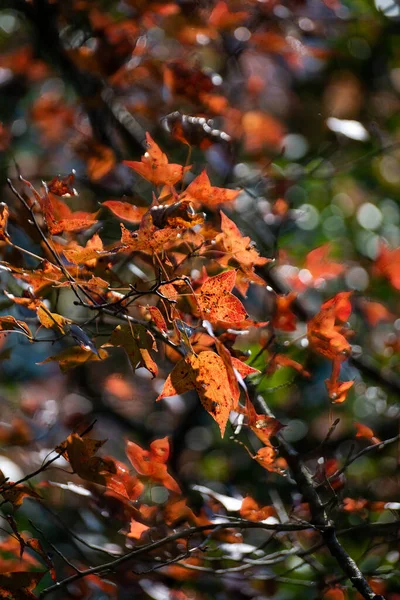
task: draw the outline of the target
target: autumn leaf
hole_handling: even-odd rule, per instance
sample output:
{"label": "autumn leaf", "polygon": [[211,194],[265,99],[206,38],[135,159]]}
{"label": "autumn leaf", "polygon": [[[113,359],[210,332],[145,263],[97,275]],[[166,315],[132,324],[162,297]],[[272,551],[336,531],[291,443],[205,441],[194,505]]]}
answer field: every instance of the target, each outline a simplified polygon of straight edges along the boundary
{"label": "autumn leaf", "polygon": [[34,538],[30,538],[25,541],[26,546],[32,550],[42,558],[49,570],[49,572],[53,581],[57,581],[57,577],[53,562],[50,557],[43,548],[41,543],[38,539]]}
{"label": "autumn leaf", "polygon": [[149,527],[133,519],[131,519],[130,528],[129,532],[125,535],[128,537],[131,538],[138,540],[142,537],[143,533],[149,529]]}
{"label": "autumn leaf", "polygon": [[394,317],[386,307],[382,303],[378,302],[370,301],[363,299],[360,304],[362,312],[363,312],[367,321],[372,327],[376,327],[379,323],[392,321]]}
{"label": "autumn leaf", "polygon": [[129,231],[121,222],[121,250],[128,250],[131,252],[139,251],[148,254],[152,254],[165,251],[170,246],[180,242],[181,233],[176,229],[168,227],[164,229],[158,229],[152,224],[152,220],[149,224],[142,219],[141,225],[138,231]]}
{"label": "autumn leaf", "polygon": [[38,494],[31,488],[27,485],[21,484],[14,485],[14,482],[8,481],[3,487],[3,490],[0,492],[4,499],[6,501],[11,503],[15,509],[19,508],[23,502],[24,499],[28,497],[39,499],[42,497]]}
{"label": "autumn leaf", "polygon": [[44,195],[40,197],[40,205],[50,233],[53,235],[57,235],[63,232],[75,232],[87,229],[98,222],[91,213],[80,211],[74,212],[61,200],[46,190]]}
{"label": "autumn leaf", "polygon": [[129,203],[115,200],[110,200],[102,203],[102,205],[106,207],[118,218],[130,223],[135,224],[140,223],[141,219],[148,209],[147,207],[138,207]]}
{"label": "autumn leaf", "polygon": [[87,438],[82,438],[77,434],[71,434],[68,438],[57,447],[56,451],[62,453],[65,459],[70,463],[73,470],[78,476],[87,481],[102,485],[117,494],[126,498],[135,500],[142,493],[143,487],[137,479],[130,474],[126,466],[122,463],[110,457],[102,457],[94,456],[97,452],[104,444],[107,440],[98,440]]}
{"label": "autumn leaf", "polygon": [[163,332],[167,332],[168,328],[165,321],[163,316],[158,308],[154,306],[147,306],[147,310],[149,311],[151,318],[155,325],[159,330]]}
{"label": "autumn leaf", "polygon": [[297,318],[291,308],[297,296],[296,292],[291,292],[286,295],[277,295],[275,300],[276,302],[274,316],[272,322],[272,326],[283,331],[295,331],[296,329]]}
{"label": "autumn leaf", "polygon": [[133,442],[128,441],[126,447],[126,454],[132,465],[139,475],[143,475],[148,477],[152,480],[161,484],[168,489],[176,493],[180,494],[181,490],[176,482],[168,472],[166,463],[168,459],[170,451],[169,441],[166,437],[161,439],[155,440],[150,444],[150,450],[145,450]]}
{"label": "autumn leaf", "polygon": [[157,351],[157,346],[154,337],[150,331],[140,324],[118,325],[111,335],[110,342],[111,346],[120,346],[126,351],[133,370],[139,367],[145,367],[154,377],[158,374],[158,369],[157,365],[152,358],[150,351]]}
{"label": "autumn leaf", "polygon": [[12,316],[0,316],[0,338],[2,334],[6,334],[12,331],[17,331],[24,334],[28,339],[32,339],[32,334],[29,328],[25,322],[18,320]]}
{"label": "autumn leaf", "polygon": [[56,329],[60,332],[64,334],[65,332],[65,326],[69,324],[70,320],[58,314],[52,312],[48,309],[44,303],[41,303],[37,309],[37,315],[38,319],[43,327],[51,329]]}
{"label": "autumn leaf", "polygon": [[75,148],[76,153],[86,162],[87,173],[90,180],[97,182],[108,174],[114,167],[116,163],[116,157],[111,147],[100,143],[94,139],[87,138],[78,144]]}
{"label": "autumn leaf", "polygon": [[0,204],[0,241],[8,241],[9,237],[7,230],[8,221],[9,215],[8,205],[2,202]]}
{"label": "autumn leaf", "polygon": [[335,380],[335,382],[328,378],[325,382],[331,402],[334,404],[342,403],[346,400],[348,391],[353,387],[355,381],[347,381],[343,382]]}
{"label": "autumn leaf", "polygon": [[357,422],[355,422],[354,425],[356,429],[356,438],[365,438],[369,440],[374,444],[379,443],[381,440],[377,437],[375,435],[372,429],[367,426]]}
{"label": "autumn leaf", "polygon": [[247,313],[241,302],[231,292],[235,284],[236,278],[236,272],[231,270],[212,277],[207,278],[196,293],[196,299],[203,317],[212,323],[215,323],[219,321],[231,323],[239,322],[246,318]]}
{"label": "autumn leaf", "polygon": [[102,360],[108,357],[108,353],[104,348],[100,348],[97,353],[85,349],[79,346],[73,346],[68,348],[67,348],[56,355],[51,356],[37,364],[46,364],[50,362],[57,362],[62,372],[64,373],[70,369],[74,368],[88,362]]}
{"label": "autumn leaf", "polygon": [[54,177],[51,181],[46,184],[48,191],[55,195],[62,197],[70,197],[78,195],[76,189],[72,187],[75,179],[75,172],[73,172],[68,175],[62,178],[58,176]]}
{"label": "autumn leaf", "polygon": [[296,290],[300,292],[311,286],[317,286],[323,281],[336,278],[344,272],[346,268],[344,264],[333,261],[329,258],[331,251],[331,244],[327,243],[314,249],[307,254],[304,266],[301,272],[301,279],[298,275],[289,279],[290,285],[294,286]]}
{"label": "autumn leaf", "polygon": [[149,133],[146,133],[147,149],[146,153],[142,157],[141,162],[131,161],[124,161],[125,164],[150,182],[157,186],[162,185],[167,185],[172,186],[182,179],[184,173],[191,167],[183,167],[177,164],[170,164],[166,156],[152,138]]}
{"label": "autumn leaf", "polygon": [[240,274],[237,272],[236,286],[243,296],[246,294],[249,283],[250,282],[265,286],[265,281],[254,272],[254,268],[268,263],[271,259],[261,257],[253,245],[249,236],[244,237],[234,222],[230,219],[221,211],[221,233],[216,236],[215,241],[215,249],[223,252],[222,256],[216,259],[221,266],[225,267],[229,265],[240,268]]}
{"label": "autumn leaf", "polygon": [[[193,389],[196,390],[203,406],[219,425],[222,438],[224,434],[230,411],[236,407],[238,399],[238,389],[233,384],[232,378],[228,376],[226,361],[214,352],[206,350],[197,355],[191,354],[177,363],[165,382],[163,389],[157,400],[167,397],[184,393]],[[240,374],[243,378],[257,371],[231,356],[232,365]]]}
{"label": "autumn leaf", "polygon": [[163,389],[157,400],[167,397],[184,393],[195,388],[203,406],[218,424],[223,437],[233,402],[229,381],[224,362],[220,356],[210,351],[203,351],[198,356],[190,355],[177,363],[165,382]]}
{"label": "autumn leaf", "polygon": [[303,376],[303,377],[310,378],[311,374],[299,363],[288,356],[284,354],[274,353],[267,358],[267,367],[265,373],[271,375],[280,367],[288,367],[293,369]]}
{"label": "autumn leaf", "polygon": [[240,516],[245,519],[252,521],[263,521],[272,516],[274,516],[277,514],[273,506],[267,506],[261,507],[254,499],[249,496],[243,499],[242,504],[240,510]]}
{"label": "autumn leaf", "polygon": [[42,295],[47,288],[65,279],[65,275],[61,268],[46,260],[43,260],[38,268],[32,269],[28,269],[12,266],[14,265],[5,265],[12,273],[15,278],[27,282],[31,288],[32,293],[36,296]]}
{"label": "autumn leaf", "polygon": [[390,250],[382,240],[379,246],[378,254],[374,264],[374,268],[377,273],[387,278],[395,289],[400,290],[400,247]]}
{"label": "autumn leaf", "polygon": [[246,409],[248,420],[248,425],[253,432],[262,442],[266,446],[271,446],[270,438],[276,435],[284,426],[276,418],[265,415],[258,415],[252,403],[249,398],[246,398]]}
{"label": "autumn leaf", "polygon": [[275,472],[280,474],[284,474],[284,472],[287,467],[286,463],[283,458],[279,458],[276,449],[269,445],[259,449],[254,458],[262,467],[271,472]]}
{"label": "autumn leaf", "polygon": [[110,250],[104,250],[102,240],[98,234],[94,234],[86,243],[85,247],[79,246],[78,244],[60,249],[69,262],[76,264],[74,265],[83,264],[92,267],[96,265],[98,259],[111,255],[114,251]]}
{"label": "autumn leaf", "polygon": [[362,498],[358,499],[354,499],[348,497],[343,499],[343,510],[347,512],[356,513],[364,513],[368,505],[368,501]]}
{"label": "autumn leaf", "polygon": [[241,192],[240,190],[233,190],[211,186],[209,178],[205,170],[203,170],[201,174],[194,179],[189,185],[181,197],[182,200],[188,200],[192,202],[195,207],[202,205],[210,209],[214,209],[224,203],[234,201]]}
{"label": "autumn leaf", "polygon": [[37,600],[37,596],[32,593],[39,583],[42,578],[45,574],[45,572],[13,572],[11,573],[0,574],[0,597],[15,600]]}
{"label": "autumn leaf", "polygon": [[332,359],[339,358],[344,361],[351,353],[351,347],[342,331],[343,322],[347,319],[351,311],[351,305],[348,298],[349,293],[345,292],[337,295],[333,298],[322,305],[320,311],[311,319],[307,322],[307,334],[310,346],[314,350],[327,358]]}

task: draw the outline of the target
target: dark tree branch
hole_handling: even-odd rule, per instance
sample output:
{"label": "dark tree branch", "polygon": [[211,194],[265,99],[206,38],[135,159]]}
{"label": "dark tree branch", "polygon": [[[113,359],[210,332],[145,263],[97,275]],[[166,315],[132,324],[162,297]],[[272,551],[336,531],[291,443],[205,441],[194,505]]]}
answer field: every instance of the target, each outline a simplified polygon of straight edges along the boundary
{"label": "dark tree branch", "polygon": [[[382,596],[375,594],[355,562],[349,555],[338,540],[334,523],[329,518],[326,512],[324,504],[314,484],[311,474],[298,453],[284,438],[281,434],[278,434],[279,443],[281,454],[288,463],[290,470],[300,492],[309,505],[313,523],[319,530],[324,543],[331,554],[336,560],[343,573],[347,575],[353,585],[365,600],[385,600]],[[259,396],[254,398],[254,402],[257,406],[257,412],[269,416],[273,416],[262,397]]]}

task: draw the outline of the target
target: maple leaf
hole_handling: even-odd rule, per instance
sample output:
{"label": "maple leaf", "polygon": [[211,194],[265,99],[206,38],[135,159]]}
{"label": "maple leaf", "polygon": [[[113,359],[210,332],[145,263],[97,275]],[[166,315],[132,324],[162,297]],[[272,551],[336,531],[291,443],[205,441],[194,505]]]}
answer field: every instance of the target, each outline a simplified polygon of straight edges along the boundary
{"label": "maple leaf", "polygon": [[187,506],[187,502],[186,498],[171,498],[168,502],[164,509],[164,516],[165,522],[169,525],[175,525],[179,521],[183,521],[195,524],[196,525],[205,524],[203,523],[199,523],[199,519],[195,515],[191,509]]}
{"label": "maple leaf", "polygon": [[26,546],[30,548],[42,558],[48,568],[49,568],[49,572],[53,581],[57,581],[57,577],[53,562],[52,561],[47,553],[43,548],[40,541],[35,538],[30,538],[25,541]]}
{"label": "maple leaf", "polygon": [[262,467],[271,472],[276,472],[282,475],[287,467],[286,461],[282,458],[278,458],[277,451],[271,445],[267,445],[258,450],[258,451],[254,458]]}
{"label": "maple leaf", "polygon": [[146,153],[141,157],[141,162],[131,161],[124,161],[125,164],[146,179],[157,186],[164,185],[172,186],[182,179],[184,173],[191,167],[183,167],[177,164],[170,164],[166,156],[152,138],[149,133],[146,133],[147,149]]}
{"label": "maple leaf", "polygon": [[145,367],[154,377],[158,374],[158,369],[157,365],[152,358],[150,352],[152,350],[157,350],[156,342],[150,331],[140,324],[118,325],[111,335],[110,342],[111,346],[118,346],[123,347],[127,354],[133,370],[139,367]]}
{"label": "maple leaf", "polygon": [[[344,360],[351,354],[351,347],[346,338],[341,332],[343,322],[349,317],[351,310],[351,305],[349,301],[349,292],[344,292],[337,295],[323,304],[320,311],[311,319],[307,322],[307,334],[310,345],[310,347],[320,354],[330,359],[340,358],[340,360]],[[337,391],[332,390],[332,393],[337,393]]]}
{"label": "maple leaf", "polygon": [[379,443],[381,440],[375,436],[375,435],[372,429],[367,426],[357,422],[355,422],[354,425],[357,431],[356,434],[356,438],[365,438],[371,440],[373,444]]}
{"label": "maple leaf", "polygon": [[374,264],[375,271],[379,274],[387,278],[395,289],[400,290],[400,247],[390,250],[382,240],[379,246],[378,254]]}
{"label": "maple leaf", "polygon": [[240,393],[237,374],[243,379],[252,374],[260,373],[259,370],[255,369],[232,356],[229,351],[221,341],[215,338],[215,344],[219,355],[223,360],[229,382],[232,399],[232,409],[235,411],[239,403]]}
{"label": "maple leaf", "polygon": [[152,480],[160,483],[168,489],[176,493],[180,494],[181,490],[176,482],[168,472],[166,463],[168,459],[170,451],[169,441],[167,437],[161,439],[155,440],[150,444],[150,450],[145,450],[133,442],[128,441],[126,447],[126,453],[128,458],[138,474],[146,476]]}
{"label": "maple leaf", "polygon": [[9,332],[14,331],[18,331],[24,334],[28,339],[32,339],[32,334],[29,328],[25,322],[18,320],[12,316],[0,316],[0,336]]}
{"label": "maple leaf", "polygon": [[64,334],[65,332],[65,326],[69,324],[71,321],[61,315],[52,312],[48,309],[44,303],[40,303],[37,309],[37,316],[42,326],[50,329],[55,328],[60,332]]}
{"label": "maple leaf", "polygon": [[329,260],[329,255],[331,251],[331,244],[327,243],[314,249],[307,254],[304,266],[301,273],[301,279],[298,275],[289,278],[290,284],[296,288],[300,292],[313,285],[317,286],[323,281],[335,278],[342,274],[346,268],[343,264]]}
{"label": "maple leaf", "polygon": [[296,331],[296,323],[297,319],[296,316],[291,309],[293,303],[297,296],[297,293],[291,292],[285,296],[277,295],[276,298],[276,303],[274,316],[272,322],[273,327],[280,329],[284,331]]}
{"label": "maple leaf", "polygon": [[271,375],[280,367],[288,367],[293,369],[299,373],[304,377],[309,378],[312,376],[308,371],[304,369],[303,365],[292,359],[288,356],[283,354],[273,353],[267,360],[267,365],[266,374]]}
{"label": "maple leaf", "polygon": [[118,201],[114,200],[110,200],[102,203],[102,205],[105,206],[118,218],[133,224],[139,224],[144,214],[147,212],[148,208],[146,207],[138,207],[127,202]]}
{"label": "maple leaf", "polygon": [[[1,492],[0,492],[4,499],[6,501],[11,503],[15,509],[19,508],[23,502],[26,497],[30,497],[38,499],[41,499],[41,496],[28,486],[23,484],[14,485],[14,482],[8,480]],[[1,479],[6,479],[0,470]]]}
{"label": "maple leaf", "polygon": [[324,593],[323,600],[346,600],[347,597],[344,590],[343,590],[338,586],[334,586],[328,590]]}
{"label": "maple leaf", "polygon": [[8,241],[9,237],[7,230],[8,220],[9,216],[9,212],[7,204],[3,203],[0,203],[0,241]]}
{"label": "maple leaf", "polygon": [[0,597],[15,600],[37,600],[37,596],[32,593],[39,583],[42,578],[45,574],[45,572],[13,572],[11,573],[0,574]]}
{"label": "maple leaf", "polygon": [[87,242],[85,247],[80,246],[76,243],[66,248],[58,248],[62,252],[68,261],[76,265],[81,264],[86,264],[87,266],[94,267],[98,259],[109,255],[113,253],[113,251],[104,250],[102,240],[98,234],[94,234]]}
{"label": "maple leaf", "polygon": [[65,232],[76,232],[88,228],[98,222],[91,213],[80,211],[74,212],[62,201],[46,190],[45,193],[40,199],[40,205],[49,230],[50,234],[55,235]]}
{"label": "maple leaf", "polygon": [[68,348],[67,348],[56,355],[53,355],[47,358],[38,364],[45,364],[51,362],[57,362],[62,372],[64,373],[70,369],[77,367],[87,362],[103,360],[109,355],[104,348],[100,348],[97,353],[79,346],[73,346]]}
{"label": "maple leaf", "polygon": [[219,0],[215,5],[209,17],[208,22],[211,25],[215,27],[219,30],[226,29],[230,29],[238,26],[242,23],[247,19],[249,13],[245,11],[230,12],[228,4],[226,2]]}
{"label": "maple leaf", "polygon": [[275,516],[276,514],[274,507],[270,506],[265,506],[261,508],[259,504],[255,500],[249,496],[243,499],[242,504],[240,510],[240,516],[245,519],[252,521],[262,521],[272,516]]}
{"label": "maple leaf", "polygon": [[379,302],[370,301],[363,299],[361,303],[361,309],[365,316],[367,321],[372,327],[376,327],[380,322],[385,321],[392,321],[394,317],[390,312],[384,305]]}
{"label": "maple leaf", "polygon": [[182,200],[188,200],[192,202],[194,206],[202,205],[210,209],[214,209],[221,204],[234,201],[241,192],[241,190],[233,190],[211,186],[209,178],[205,170],[203,170],[201,174],[194,179],[188,186],[181,197]]}
{"label": "maple leaf", "polygon": [[147,306],[147,310],[149,311],[151,318],[155,325],[159,330],[163,332],[167,332],[168,330],[166,323],[162,314],[158,308],[154,306]]}
{"label": "maple leaf", "polygon": [[341,403],[345,401],[347,397],[347,393],[354,384],[354,381],[347,381],[343,382],[337,381],[332,381],[331,379],[327,379],[325,382],[328,392],[330,400],[335,404]]}
{"label": "maple leaf", "polygon": [[192,389],[196,390],[203,406],[219,425],[223,437],[226,426],[233,404],[233,400],[229,380],[224,362],[221,357],[211,351],[203,351],[198,356],[190,355],[178,362],[166,380],[162,391],[157,400],[167,397],[182,394]]}
{"label": "maple leaf", "polygon": [[364,512],[366,508],[368,505],[368,501],[365,499],[361,498],[356,500],[357,499],[350,498],[348,497],[343,499],[343,510],[347,512],[355,513]]}
{"label": "maple leaf", "polygon": [[120,495],[128,499],[135,499],[141,494],[143,487],[138,481],[136,477],[131,476],[126,466],[118,461],[110,457],[102,457],[94,456],[97,452],[104,444],[107,440],[98,440],[87,438],[82,438],[77,434],[72,434],[56,448],[56,451],[63,454],[64,458],[70,463],[73,470],[78,476],[85,480],[102,485]]}
{"label": "maple leaf", "polygon": [[221,233],[216,236],[215,241],[215,249],[223,251],[224,255],[216,259],[221,266],[226,267],[230,262],[232,266],[240,268],[240,272],[237,273],[236,286],[242,295],[245,295],[250,281],[259,285],[266,286],[265,281],[254,272],[254,268],[265,264],[271,260],[261,257],[252,244],[250,237],[243,237],[236,224],[221,211]]}
{"label": "maple leaf", "polygon": [[143,533],[149,529],[149,527],[133,519],[131,519],[130,528],[129,532],[127,533],[127,537],[139,540],[143,534]]}
{"label": "maple leaf", "polygon": [[271,446],[270,438],[276,435],[284,426],[276,418],[265,415],[258,415],[250,399],[247,396],[246,401],[246,411],[248,419],[248,425],[254,433],[262,442],[266,446]]}
{"label": "maple leaf", "polygon": [[350,299],[352,292],[340,292],[334,296],[334,297],[322,304],[321,309],[322,311],[330,308],[334,308],[334,314],[336,319],[344,324],[348,320],[350,316],[352,311],[352,307]]}
{"label": "maple leaf", "polygon": [[219,321],[231,323],[239,322],[246,318],[247,313],[240,300],[231,293],[236,281],[236,272],[231,270],[212,277],[207,278],[196,293],[196,299],[203,317],[212,323],[215,323]]}
{"label": "maple leaf", "polygon": [[46,184],[48,191],[55,195],[62,197],[66,197],[77,196],[78,194],[75,188],[72,187],[75,179],[75,172],[73,172],[68,175],[62,178],[58,176],[54,177],[51,181]]}
{"label": "maple leaf", "polygon": [[31,288],[33,294],[39,296],[43,294],[48,287],[57,283],[66,278],[61,269],[52,263],[44,259],[41,264],[35,269],[30,270],[3,263],[12,273],[16,279],[20,279],[27,282]]}
{"label": "maple leaf", "polygon": [[96,182],[106,176],[114,167],[116,163],[116,157],[111,147],[100,143],[94,139],[89,139],[87,138],[76,145],[75,150],[78,155],[86,162],[86,168],[89,179]]}

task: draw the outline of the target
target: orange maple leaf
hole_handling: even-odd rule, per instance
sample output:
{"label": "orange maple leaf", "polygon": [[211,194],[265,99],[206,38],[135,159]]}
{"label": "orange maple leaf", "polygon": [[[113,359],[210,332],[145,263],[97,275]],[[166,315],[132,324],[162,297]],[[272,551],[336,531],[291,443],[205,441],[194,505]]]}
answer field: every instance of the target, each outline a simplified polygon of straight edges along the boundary
{"label": "orange maple leaf", "polygon": [[167,397],[182,394],[195,388],[203,406],[218,424],[223,437],[230,412],[233,407],[233,401],[229,379],[223,359],[212,351],[203,351],[198,356],[191,354],[177,363],[165,382],[163,389],[157,400]]}
{"label": "orange maple leaf", "polygon": [[50,234],[57,235],[63,232],[77,232],[88,228],[98,222],[94,217],[96,213],[92,214],[87,212],[82,211],[72,212],[70,208],[64,202],[46,190],[44,195],[40,197],[40,205],[49,230]]}
{"label": "orange maple leaf", "polygon": [[379,248],[378,255],[375,261],[374,267],[376,272],[387,278],[395,289],[400,290],[400,247],[390,250],[385,243],[381,241]]}
{"label": "orange maple leaf", "polygon": [[246,397],[246,409],[248,420],[248,425],[257,437],[262,441],[265,446],[271,446],[270,438],[276,435],[284,426],[276,418],[265,415],[258,415],[251,401]]}
{"label": "orange maple leaf", "polygon": [[153,481],[158,482],[168,489],[176,493],[180,494],[181,490],[176,482],[168,472],[166,463],[169,457],[170,450],[169,439],[166,437],[161,439],[155,440],[150,444],[150,450],[145,450],[133,442],[127,441],[126,453],[132,465],[139,474],[149,477]]}
{"label": "orange maple leaf", "polygon": [[292,305],[298,294],[294,292],[290,292],[290,293],[284,296],[277,295],[276,300],[275,313],[272,322],[273,327],[285,331],[296,331],[296,323],[297,319],[296,316],[291,309],[291,305]]}
{"label": "orange maple leaf", "polygon": [[331,251],[331,243],[327,243],[310,251],[307,255],[304,267],[301,274],[301,279],[298,275],[290,278],[290,284],[294,286],[297,291],[301,291],[313,285],[318,285],[321,281],[335,278],[342,274],[345,269],[345,265],[333,261],[328,258]]}
{"label": "orange maple leaf", "polygon": [[350,292],[344,292],[337,295],[323,304],[320,311],[311,319],[307,322],[307,334],[310,345],[310,347],[320,354],[330,359],[339,358],[344,361],[351,353],[351,347],[346,338],[341,331],[343,323],[349,317],[351,310],[351,305],[349,301],[349,296]]}
{"label": "orange maple leaf", "polygon": [[241,192],[240,190],[233,190],[211,186],[209,178],[205,170],[203,170],[202,173],[193,180],[186,189],[181,198],[192,202],[194,206],[202,205],[210,209],[214,209],[221,204],[234,201]]}
{"label": "orange maple leaf", "polygon": [[124,164],[133,169],[143,177],[155,185],[165,185],[172,186],[182,179],[185,172],[190,169],[190,166],[184,168],[180,165],[176,164],[170,164],[166,156],[152,138],[149,133],[146,133],[147,149],[146,153],[141,157],[141,162],[133,161],[124,161]]}
{"label": "orange maple leaf", "polygon": [[265,281],[254,272],[255,267],[264,265],[272,259],[260,257],[259,253],[252,244],[250,237],[243,236],[234,222],[230,219],[221,211],[221,233],[216,236],[215,241],[215,249],[223,251],[225,253],[216,259],[221,266],[226,267],[230,262],[233,267],[239,267],[241,273],[237,272],[236,286],[242,295],[246,294],[248,287],[250,281],[259,285],[265,286]]}
{"label": "orange maple leaf", "polygon": [[213,323],[220,321],[224,322],[233,323],[243,321],[247,315],[246,311],[242,303],[231,292],[235,285],[236,277],[236,272],[231,270],[206,279],[200,288],[196,293],[196,299],[203,318]]}
{"label": "orange maple leaf", "polygon": [[354,425],[357,431],[356,436],[358,438],[365,438],[371,440],[373,444],[379,443],[381,440],[375,436],[375,435],[372,429],[367,426],[357,422],[355,422]]}
{"label": "orange maple leaf", "polygon": [[104,201],[102,205],[106,207],[118,218],[133,224],[138,224],[148,209],[147,207],[138,207],[132,204],[125,202],[113,200]]}
{"label": "orange maple leaf", "polygon": [[273,506],[267,506],[261,507],[254,499],[248,496],[243,499],[241,508],[240,509],[240,514],[242,518],[252,521],[262,521],[277,514]]}

